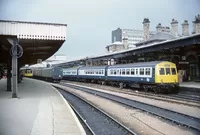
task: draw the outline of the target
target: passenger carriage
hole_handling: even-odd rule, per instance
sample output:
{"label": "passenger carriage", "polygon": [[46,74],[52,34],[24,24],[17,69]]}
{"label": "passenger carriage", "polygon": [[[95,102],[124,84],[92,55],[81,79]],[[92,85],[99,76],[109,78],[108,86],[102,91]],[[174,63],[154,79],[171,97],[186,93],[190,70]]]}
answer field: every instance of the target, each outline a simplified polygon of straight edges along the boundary
{"label": "passenger carriage", "polygon": [[118,65],[109,66],[107,69],[107,81],[110,81],[119,82],[121,88],[125,85],[123,84],[130,85],[135,84],[142,88],[143,88],[147,91],[151,90],[157,93],[158,92],[171,92],[171,90],[177,89],[178,85],[178,76],[175,64],[170,62],[164,61],[156,61],[152,62],[146,62],[130,64]]}
{"label": "passenger carriage", "polygon": [[82,67],[78,68],[78,79],[81,80],[86,80],[84,81],[91,80],[93,82],[105,80],[106,76],[106,67],[108,66],[84,66],[86,67]]}
{"label": "passenger carriage", "polygon": [[78,70],[79,67],[74,67],[76,68],[63,68],[63,79],[68,80],[77,80]]}
{"label": "passenger carriage", "polygon": [[170,92],[177,92],[178,88],[178,76],[176,66],[174,63],[166,61],[155,61],[153,62],[145,62],[129,64],[125,64],[108,66],[87,66],[76,68],[72,68],[64,69],[64,78],[73,79],[71,78],[78,80],[92,82],[97,82],[103,84],[109,83],[110,84],[120,86],[121,89],[125,86],[136,86],[145,90],[146,91],[153,91],[157,93]]}

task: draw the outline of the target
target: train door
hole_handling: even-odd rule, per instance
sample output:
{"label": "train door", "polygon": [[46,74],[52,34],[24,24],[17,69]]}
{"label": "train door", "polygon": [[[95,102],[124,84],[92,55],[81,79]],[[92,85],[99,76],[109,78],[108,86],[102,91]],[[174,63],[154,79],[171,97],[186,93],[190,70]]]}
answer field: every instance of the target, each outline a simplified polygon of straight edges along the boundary
{"label": "train door", "polygon": [[139,73],[139,68],[135,68],[135,75],[138,79]]}

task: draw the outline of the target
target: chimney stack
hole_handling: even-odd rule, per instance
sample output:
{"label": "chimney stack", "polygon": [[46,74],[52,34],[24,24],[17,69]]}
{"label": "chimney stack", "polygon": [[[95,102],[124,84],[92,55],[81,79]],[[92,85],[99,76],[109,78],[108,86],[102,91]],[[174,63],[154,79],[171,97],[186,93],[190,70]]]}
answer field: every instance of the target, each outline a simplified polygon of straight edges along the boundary
{"label": "chimney stack", "polygon": [[162,31],[162,27],[161,23],[158,23],[158,25],[156,27],[157,32],[161,32]]}
{"label": "chimney stack", "polygon": [[144,18],[143,23],[143,38],[144,40],[148,40],[149,38],[149,30],[150,22],[148,18]]}
{"label": "chimney stack", "polygon": [[171,28],[172,36],[173,34],[176,38],[178,35],[178,21],[173,18],[171,24]]}
{"label": "chimney stack", "polygon": [[189,24],[187,20],[185,20],[182,24],[182,35],[184,36],[188,36],[189,34]]}
{"label": "chimney stack", "polygon": [[193,22],[193,30],[192,34],[195,34],[200,33],[200,15],[198,13],[198,16],[195,16],[195,20]]}
{"label": "chimney stack", "polygon": [[123,32],[123,37],[122,42],[123,40],[124,49],[128,49],[128,39],[125,32]]}

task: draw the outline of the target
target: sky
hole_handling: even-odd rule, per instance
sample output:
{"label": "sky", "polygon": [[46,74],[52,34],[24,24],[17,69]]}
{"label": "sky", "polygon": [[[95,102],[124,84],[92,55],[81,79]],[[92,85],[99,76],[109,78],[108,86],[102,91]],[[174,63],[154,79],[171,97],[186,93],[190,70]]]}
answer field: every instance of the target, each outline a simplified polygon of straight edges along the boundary
{"label": "sky", "polygon": [[143,19],[147,17],[150,19],[150,30],[156,31],[155,27],[159,22],[164,26],[170,26],[170,23],[173,17],[179,22],[179,35],[182,31],[181,28],[181,24],[185,20],[189,20],[189,25],[190,33],[192,30],[192,22],[196,15],[200,14],[200,0],[0,0],[0,20],[28,21],[37,22],[41,22],[58,23],[67,24],[67,38],[65,42],[62,46],[55,54],[62,54],[66,55],[68,59],[76,59],[88,56],[94,56],[100,54],[106,53],[105,47],[111,44],[111,31],[117,29],[118,27],[123,28],[137,29],[141,30],[143,29],[142,24]]}

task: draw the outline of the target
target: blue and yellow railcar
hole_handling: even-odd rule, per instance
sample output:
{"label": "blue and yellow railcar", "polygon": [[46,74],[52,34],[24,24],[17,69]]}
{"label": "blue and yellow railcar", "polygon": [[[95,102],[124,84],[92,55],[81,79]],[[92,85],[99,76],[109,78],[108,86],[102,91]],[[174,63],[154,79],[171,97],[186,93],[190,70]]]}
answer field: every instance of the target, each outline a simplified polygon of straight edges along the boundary
{"label": "blue and yellow railcar", "polygon": [[175,64],[171,62],[165,61],[155,61],[151,62],[145,62],[129,64],[125,64],[108,66],[87,66],[76,68],[67,68],[63,70],[64,72],[64,79],[83,80],[85,81],[98,82],[102,84],[108,83],[108,84],[120,86],[122,88],[126,86],[135,86],[143,89],[146,91],[153,91],[156,93],[166,93],[177,92],[179,87],[177,70]]}
{"label": "blue and yellow railcar", "polygon": [[178,88],[178,76],[176,66],[174,63],[166,61],[156,61],[152,62],[145,62],[129,64],[117,65],[109,66],[107,69],[107,80],[110,81],[114,81],[119,83],[122,84],[130,85],[135,84],[144,89],[147,91],[153,91],[157,93],[164,92],[175,92]]}

